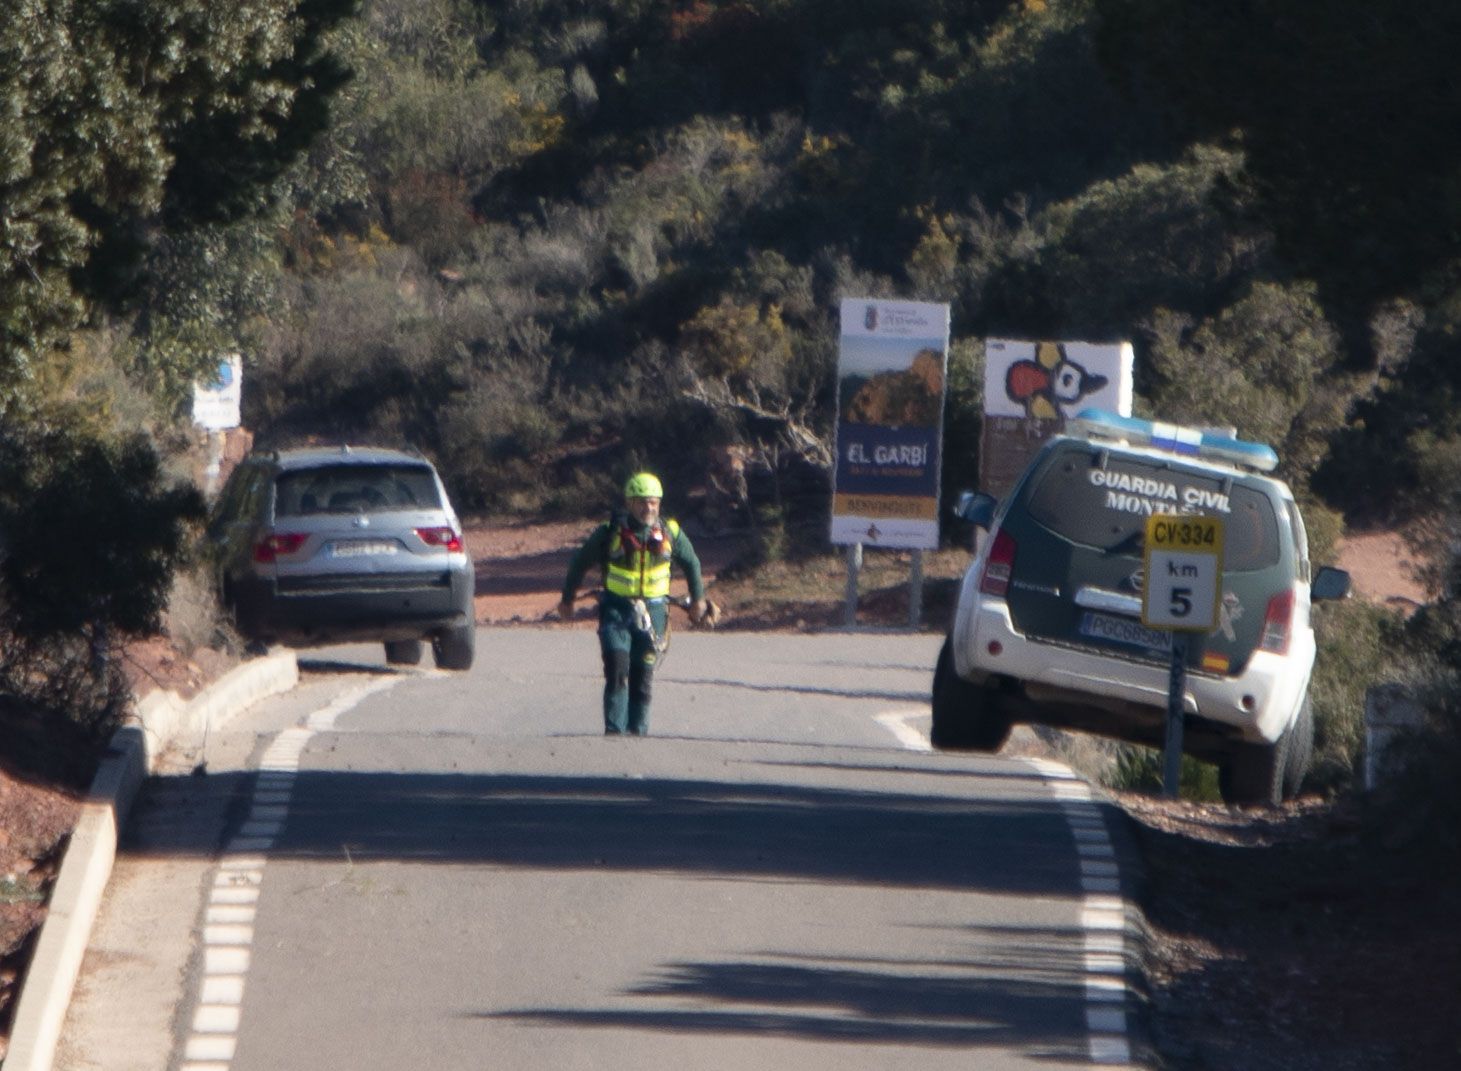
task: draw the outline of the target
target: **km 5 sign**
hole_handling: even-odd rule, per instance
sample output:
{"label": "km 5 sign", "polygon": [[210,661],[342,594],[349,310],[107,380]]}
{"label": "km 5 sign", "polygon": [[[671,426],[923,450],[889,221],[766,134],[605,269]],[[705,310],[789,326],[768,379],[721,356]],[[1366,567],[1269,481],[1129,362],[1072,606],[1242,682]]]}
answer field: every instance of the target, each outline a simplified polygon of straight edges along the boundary
{"label": "km 5 sign", "polygon": [[1209,632],[1217,627],[1221,592],[1221,568],[1223,553],[1223,524],[1219,518],[1206,516],[1157,514],[1148,518],[1145,533],[1142,621],[1151,628],[1188,632]]}

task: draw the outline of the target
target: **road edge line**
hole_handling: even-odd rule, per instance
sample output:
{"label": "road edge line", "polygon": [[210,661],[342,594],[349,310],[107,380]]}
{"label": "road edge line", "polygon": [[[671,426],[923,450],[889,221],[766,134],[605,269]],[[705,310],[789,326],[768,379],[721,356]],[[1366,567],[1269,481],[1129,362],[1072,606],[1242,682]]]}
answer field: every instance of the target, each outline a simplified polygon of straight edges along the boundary
{"label": "road edge line", "polygon": [[[297,725],[275,734],[260,760],[244,821],[221,849],[205,909],[205,919],[226,912],[227,921],[204,926],[199,984],[188,1030],[181,1038],[182,1071],[228,1071],[234,1061],[242,1003],[252,959],[257,896],[263,885],[269,854],[284,828],[303,753],[317,734],[334,730],[336,720],[372,695],[394,687],[410,677],[400,675],[379,677],[338,696]],[[255,894],[238,903],[240,888]]]}
{"label": "road edge line", "polygon": [[35,949],[21,985],[12,1022],[9,1049],[0,1065],[6,1071],[49,1071],[101,901],[114,864],[119,837],[139,790],[169,745],[200,736],[208,725],[216,728],[260,699],[292,689],[298,681],[298,664],[294,651],[280,650],[242,664],[187,701],[172,692],[152,692],[138,701],[131,722],[114,732],[90,786],[77,823],[67,843]]}
{"label": "road edge line", "polygon": [[1150,931],[1139,898],[1145,871],[1130,834],[1130,816],[1098,786],[1058,759],[1019,757],[1043,779],[1060,809],[1076,846],[1081,872],[1081,924],[1084,947],[1088,1062],[1094,1066],[1127,1069],[1156,1067],[1149,1034],[1149,981],[1146,968],[1150,946]]}

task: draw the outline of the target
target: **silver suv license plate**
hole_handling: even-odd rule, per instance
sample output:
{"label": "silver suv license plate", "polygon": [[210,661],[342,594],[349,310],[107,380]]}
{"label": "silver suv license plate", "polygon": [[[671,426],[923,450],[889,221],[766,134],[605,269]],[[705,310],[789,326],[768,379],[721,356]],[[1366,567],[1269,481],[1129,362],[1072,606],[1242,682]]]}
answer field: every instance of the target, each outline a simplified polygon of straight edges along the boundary
{"label": "silver suv license plate", "polygon": [[354,557],[395,554],[399,546],[392,540],[358,540],[336,542],[330,545],[330,556],[335,558]]}
{"label": "silver suv license plate", "polygon": [[1155,651],[1171,652],[1171,632],[1151,629],[1137,621],[1105,614],[1087,612],[1081,619],[1080,631],[1083,636],[1103,639]]}

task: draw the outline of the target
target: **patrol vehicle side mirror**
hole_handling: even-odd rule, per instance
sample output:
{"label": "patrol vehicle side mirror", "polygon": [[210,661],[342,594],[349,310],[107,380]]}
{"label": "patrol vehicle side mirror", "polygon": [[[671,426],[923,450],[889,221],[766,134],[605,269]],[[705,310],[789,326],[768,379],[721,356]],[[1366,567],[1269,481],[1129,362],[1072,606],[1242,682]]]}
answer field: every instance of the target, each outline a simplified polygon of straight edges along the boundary
{"label": "patrol vehicle side mirror", "polygon": [[997,502],[993,496],[983,492],[962,491],[958,498],[952,512],[957,518],[978,528],[987,530],[991,525]]}
{"label": "patrol vehicle side mirror", "polygon": [[1351,589],[1351,577],[1347,571],[1329,566],[1320,567],[1314,577],[1311,586],[1311,601],[1340,600],[1348,597]]}

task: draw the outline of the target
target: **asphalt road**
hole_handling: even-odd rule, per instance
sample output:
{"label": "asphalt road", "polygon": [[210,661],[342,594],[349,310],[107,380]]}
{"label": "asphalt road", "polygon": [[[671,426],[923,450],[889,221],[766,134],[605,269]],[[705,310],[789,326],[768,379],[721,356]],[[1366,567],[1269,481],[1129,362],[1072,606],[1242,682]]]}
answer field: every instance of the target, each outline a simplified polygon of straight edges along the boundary
{"label": "asphalt road", "polygon": [[1098,893],[1111,870],[1100,814],[1079,785],[1024,761],[928,753],[926,696],[939,637],[895,634],[679,634],[657,678],[651,738],[602,737],[597,644],[584,629],[483,630],[470,675],[388,671],[374,646],[304,653],[300,688],[246,712],[206,741],[206,777],[189,774],[196,754],[178,761],[179,776],[154,779],[133,812],[55,1063],[67,1071],[280,1071],[284,1069],[656,1069],[1067,1068],[1125,1064],[1123,993],[1092,952],[1122,953]]}

